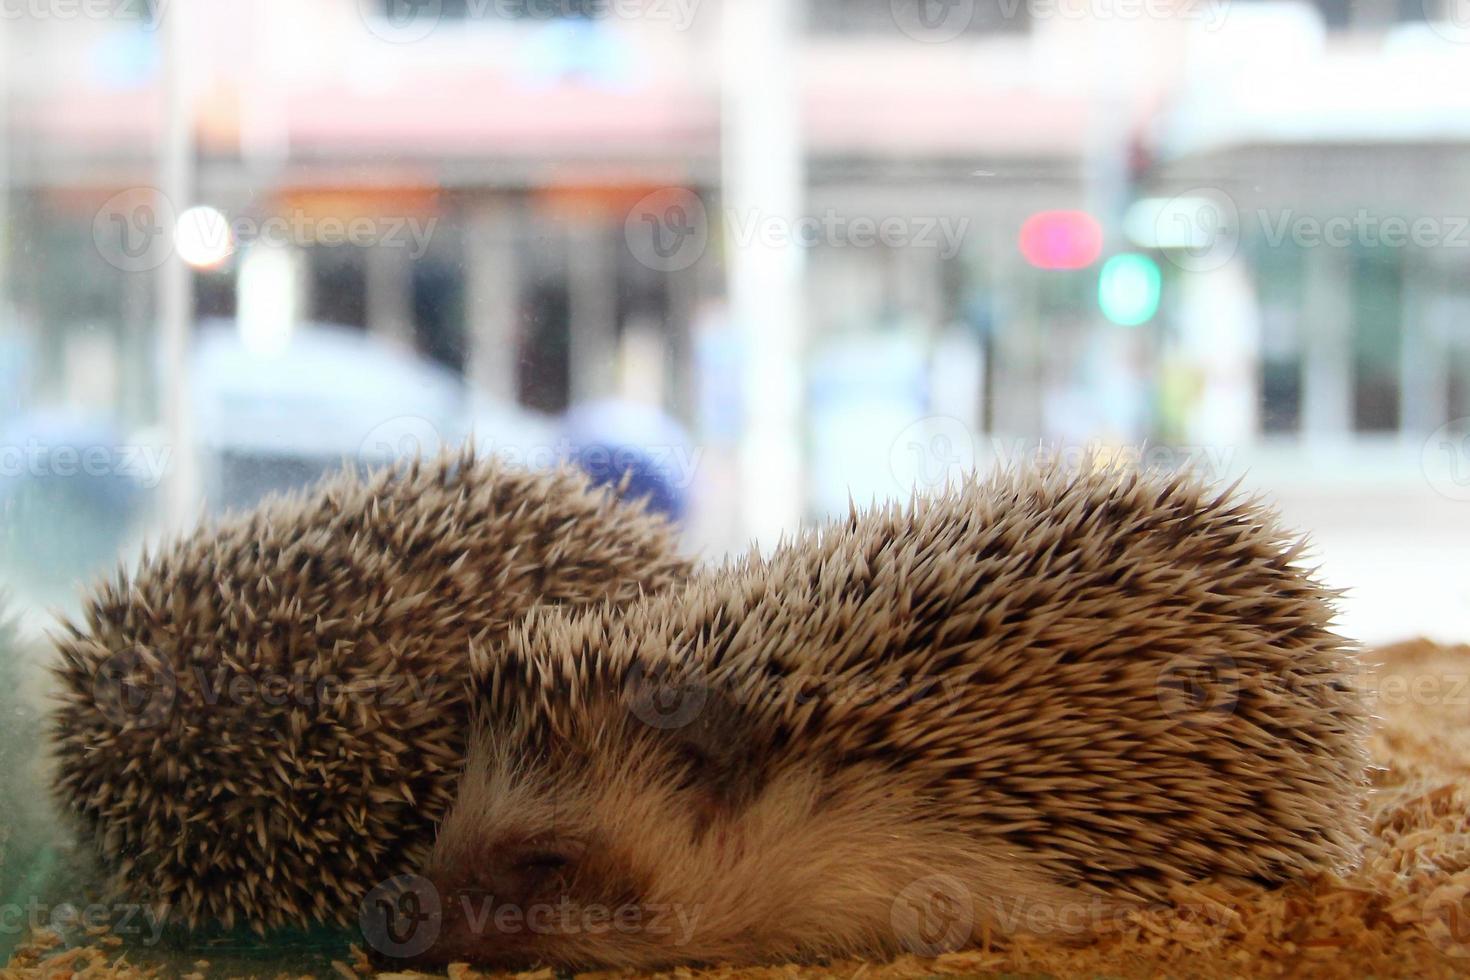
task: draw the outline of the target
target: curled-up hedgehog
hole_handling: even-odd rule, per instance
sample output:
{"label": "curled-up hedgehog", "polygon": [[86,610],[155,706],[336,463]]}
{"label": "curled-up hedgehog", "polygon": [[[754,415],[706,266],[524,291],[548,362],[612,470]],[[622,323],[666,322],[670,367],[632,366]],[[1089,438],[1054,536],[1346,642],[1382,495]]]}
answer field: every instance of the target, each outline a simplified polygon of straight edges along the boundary
{"label": "curled-up hedgehog", "polygon": [[457,796],[422,874],[389,883],[361,920],[378,953],[425,965],[465,960],[504,966],[635,967],[941,952],[982,937],[1021,933],[1076,936],[1142,903],[1165,901],[1174,885],[1208,878],[1269,883],[1352,865],[1360,848],[1364,713],[1349,682],[1350,646],[1330,629],[1332,596],[1296,563],[1302,548],[1259,503],[1208,489],[1187,477],[1099,471],[1069,474],[1005,472],[938,497],[860,514],[623,608],[536,612],[514,629],[503,655],[482,664],[479,725]]}
{"label": "curled-up hedgehog", "polygon": [[59,799],[93,837],[118,893],[129,901],[168,910],[169,923],[277,926],[352,922],[365,892],[379,879],[415,867],[430,847],[462,766],[469,711],[466,689],[471,648],[497,648],[509,628],[533,606],[625,602],[682,580],[689,572],[669,524],[569,470],[537,473],[510,468],[467,451],[360,475],[350,472],[183,538],[88,596],[82,625],[68,624],[59,641],[61,702],[53,717]]}

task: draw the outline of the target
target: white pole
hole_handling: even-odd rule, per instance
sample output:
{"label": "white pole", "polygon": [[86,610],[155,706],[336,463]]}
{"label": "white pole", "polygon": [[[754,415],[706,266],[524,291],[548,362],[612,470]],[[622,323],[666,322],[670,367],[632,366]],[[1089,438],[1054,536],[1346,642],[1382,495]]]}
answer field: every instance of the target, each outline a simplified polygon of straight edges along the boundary
{"label": "white pole", "polygon": [[[162,524],[170,531],[188,527],[196,516],[199,494],[188,371],[193,315],[193,286],[191,273],[175,249],[171,249],[158,274],[158,304],[162,357],[163,422],[171,457]],[[178,215],[193,204],[194,161],[192,77],[189,67],[189,31],[193,0],[175,0],[159,7],[165,108],[165,120],[159,152],[159,189],[173,208],[164,210]]]}
{"label": "white pole", "polygon": [[573,405],[610,395],[616,373],[613,366],[617,355],[617,281],[613,255],[600,224],[573,227],[568,239],[569,261],[569,288],[570,396]]}
{"label": "white pole", "polygon": [[[783,531],[795,529],[803,512],[801,433],[803,331],[800,248],[794,243],[793,225],[801,216],[804,177],[799,114],[795,4],[790,0],[726,0],[723,6],[723,202],[730,316],[743,341],[743,423],[740,451],[740,497],[744,531],[769,550]],[[774,240],[740,235],[738,230],[761,226],[776,221],[787,233]]]}
{"label": "white pole", "polygon": [[516,353],[516,287],[519,257],[516,247],[516,217],[507,205],[497,202],[477,210],[470,219],[467,262],[469,273],[467,287],[466,369],[474,397],[495,405],[514,405],[517,400]]}
{"label": "white pole", "polygon": [[1303,439],[1309,446],[1330,445],[1348,439],[1352,433],[1353,388],[1351,318],[1348,263],[1350,257],[1340,254],[1340,249],[1304,249],[1305,272],[1302,322],[1306,332],[1301,402],[1301,430]]}
{"label": "white pole", "polygon": [[9,128],[10,100],[9,96],[10,70],[7,54],[9,25],[9,18],[0,17],[0,329],[7,327],[11,318],[8,305],[9,297],[9,250],[12,244],[12,233],[10,227],[10,196],[11,192],[9,163],[11,150]]}

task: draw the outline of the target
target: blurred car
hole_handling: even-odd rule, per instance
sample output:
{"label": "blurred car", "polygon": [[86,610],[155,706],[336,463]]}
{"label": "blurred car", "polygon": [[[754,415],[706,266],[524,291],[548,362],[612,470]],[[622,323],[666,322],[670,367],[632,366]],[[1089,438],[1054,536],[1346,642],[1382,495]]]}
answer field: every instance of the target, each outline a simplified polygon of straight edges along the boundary
{"label": "blurred car", "polygon": [[136,444],[126,444],[119,431],[106,419],[74,411],[35,411],[15,419],[0,429],[0,526],[4,533],[0,559],[16,587],[30,594],[44,593],[70,582],[113,559],[145,509],[148,492],[160,483],[166,460]]}
{"label": "blurred car", "polygon": [[458,374],[354,328],[310,322],[296,327],[284,348],[266,353],[244,344],[232,320],[214,320],[204,324],[195,344],[190,374],[203,489],[211,511],[249,507],[268,493],[299,488],[346,464],[370,468],[462,441],[474,428],[477,438],[491,436],[520,443],[542,437],[536,420],[512,406],[476,408]]}
{"label": "blurred car", "polygon": [[572,407],[563,420],[561,441],[567,458],[590,476],[593,484],[621,486],[621,497],[631,500],[644,499],[649,509],[677,521],[683,519],[688,506],[689,489],[699,457],[683,427],[674,418],[652,406],[616,400],[599,400]]}

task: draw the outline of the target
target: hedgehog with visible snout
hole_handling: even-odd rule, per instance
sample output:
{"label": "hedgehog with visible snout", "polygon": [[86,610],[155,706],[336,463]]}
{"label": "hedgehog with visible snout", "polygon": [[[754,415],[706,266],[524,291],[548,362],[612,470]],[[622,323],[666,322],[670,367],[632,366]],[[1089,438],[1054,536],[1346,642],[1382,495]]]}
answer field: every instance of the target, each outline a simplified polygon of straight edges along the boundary
{"label": "hedgehog with visible snout", "polygon": [[533,612],[496,658],[478,658],[478,723],[457,798],[422,874],[394,884],[428,918],[410,947],[380,928],[400,905],[363,910],[364,932],[379,954],[418,966],[465,960],[501,966],[649,968],[679,964],[772,962],[939,951],[1006,934],[1077,935],[1142,904],[1167,901],[1175,885],[1203,880],[1273,884],[1353,865],[1364,840],[1365,714],[1351,683],[1352,646],[1331,630],[1332,596],[1299,563],[1303,547],[1262,504],[1181,476],[1097,469],[1068,473],[1015,469],[913,503],[861,513],[622,608]]}
{"label": "hedgehog with visible snout", "polygon": [[481,458],[470,448],[365,474],[349,472],[184,537],[88,596],[82,625],[68,624],[59,640],[60,704],[53,715],[58,797],[94,841],[117,894],[190,926],[247,924],[255,928],[353,922],[363,895],[380,879],[415,867],[427,853],[460,773],[470,710],[466,690],[472,648],[497,648],[511,625],[535,605],[621,604],[681,581],[690,573],[669,523],[569,469],[535,473]]}

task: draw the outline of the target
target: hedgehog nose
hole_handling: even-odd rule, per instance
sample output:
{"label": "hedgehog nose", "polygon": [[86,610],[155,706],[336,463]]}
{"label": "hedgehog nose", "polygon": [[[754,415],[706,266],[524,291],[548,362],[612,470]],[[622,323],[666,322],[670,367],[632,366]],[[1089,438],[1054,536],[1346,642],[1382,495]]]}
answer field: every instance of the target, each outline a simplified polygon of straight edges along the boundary
{"label": "hedgehog nose", "polygon": [[525,905],[540,899],[555,897],[565,890],[575,868],[575,857],[569,850],[543,847],[516,847],[501,852],[493,862],[484,883],[498,902]]}

